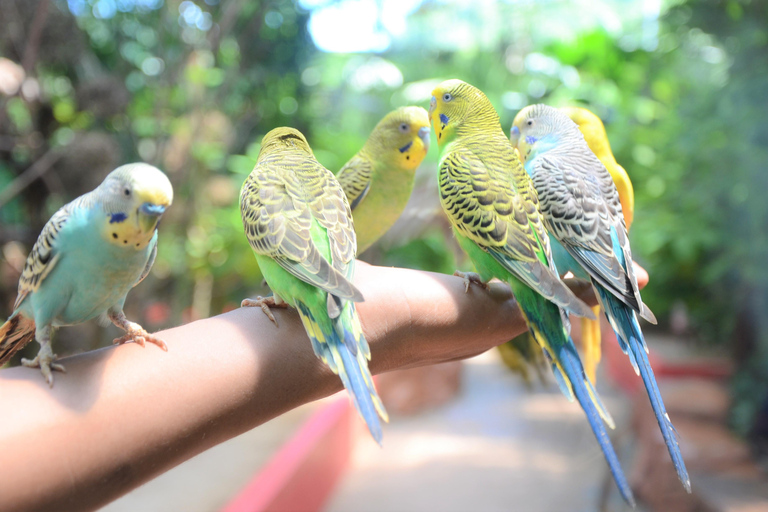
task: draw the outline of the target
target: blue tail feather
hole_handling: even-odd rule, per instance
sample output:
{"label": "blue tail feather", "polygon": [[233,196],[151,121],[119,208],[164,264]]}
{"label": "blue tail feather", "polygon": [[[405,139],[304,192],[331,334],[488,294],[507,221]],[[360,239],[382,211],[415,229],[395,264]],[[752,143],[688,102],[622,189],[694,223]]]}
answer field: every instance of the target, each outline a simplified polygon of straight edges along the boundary
{"label": "blue tail feather", "polygon": [[617,486],[624,500],[633,507],[635,506],[633,494],[624,474],[597,408],[592,400],[591,393],[584,383],[585,379],[583,367],[575,348],[572,343],[562,345],[558,351],[558,358],[564,371],[572,384],[573,392],[584,411],[595,436],[601,448]]}
{"label": "blue tail feather", "polygon": [[357,359],[351,354],[346,345],[339,343],[338,349],[345,371],[340,371],[339,374],[346,389],[350,392],[352,400],[358,412],[364,419],[371,434],[378,444],[382,444],[383,433],[378,414],[361,368]]}
{"label": "blue tail feather", "polygon": [[350,303],[345,304],[339,317],[330,320],[332,328],[322,328],[307,306],[296,300],[296,306],[301,316],[305,329],[310,337],[315,354],[325,362],[340,378],[358,412],[365,421],[372,436],[381,445],[383,434],[379,416],[387,420],[386,412],[374,386],[367,364],[367,360],[364,354],[366,350],[360,350],[365,340],[361,333],[357,337],[353,331],[354,306]]}
{"label": "blue tail feather", "polygon": [[553,363],[553,371],[564,394],[572,400],[575,396],[585,413],[591,428],[600,446],[620,493],[628,504],[635,506],[633,495],[608,436],[603,420],[613,428],[613,421],[585,374],[581,361],[572,340],[560,321],[560,309],[540,296],[534,296],[535,303],[528,304],[522,295],[527,290],[519,288],[514,290],[532,333]]}
{"label": "blue tail feather", "polygon": [[650,400],[650,402],[677,473],[687,492],[691,492],[690,479],[681,454],[677,439],[677,433],[667,413],[652,369],[648,357],[648,350],[637,319],[635,311],[617,299],[600,285],[595,284],[602,305],[608,319],[615,332],[624,352],[628,354],[636,372],[641,376]]}

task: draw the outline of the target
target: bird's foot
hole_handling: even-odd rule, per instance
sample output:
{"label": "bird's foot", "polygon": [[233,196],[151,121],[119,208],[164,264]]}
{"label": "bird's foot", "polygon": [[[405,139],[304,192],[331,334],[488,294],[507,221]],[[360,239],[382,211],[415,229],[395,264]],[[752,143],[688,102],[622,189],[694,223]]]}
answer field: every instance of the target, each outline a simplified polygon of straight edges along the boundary
{"label": "bird's foot", "polygon": [[151,343],[156,345],[163,350],[167,352],[168,350],[166,343],[161,339],[150,334],[140,326],[131,322],[133,325],[129,327],[125,335],[122,336],[113,340],[113,344],[120,345],[131,341],[138,344],[143,347],[145,347],[145,343]]}
{"label": "bird's foot", "polygon": [[256,299],[244,299],[241,303],[241,307],[260,307],[266,316],[278,327],[278,322],[269,308],[287,308],[288,304],[282,301],[276,300],[275,296],[263,297],[257,295]]}
{"label": "bird's foot", "polygon": [[58,371],[66,374],[65,366],[54,362],[57,357],[52,351],[49,345],[44,345],[40,350],[36,357],[31,360],[24,358],[21,361],[21,365],[32,368],[40,368],[40,370],[50,387],[53,387],[53,380],[54,382],[52,371]]}
{"label": "bird's foot", "polygon": [[481,279],[480,275],[474,272],[462,272],[458,270],[454,272],[454,276],[461,277],[464,281],[465,293],[468,293],[471,284],[475,284],[480,286],[486,290],[486,291],[490,289],[490,287],[487,282],[485,282]]}

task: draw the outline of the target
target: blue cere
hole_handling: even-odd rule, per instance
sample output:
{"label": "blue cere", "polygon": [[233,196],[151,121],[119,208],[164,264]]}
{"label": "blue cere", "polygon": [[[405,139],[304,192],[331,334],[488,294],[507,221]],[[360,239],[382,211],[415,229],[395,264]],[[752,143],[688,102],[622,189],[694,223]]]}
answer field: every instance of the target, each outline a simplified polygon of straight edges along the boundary
{"label": "blue cere", "polygon": [[117,212],[110,215],[110,224],[115,223],[121,223],[127,219],[127,215],[125,213],[121,212]]}

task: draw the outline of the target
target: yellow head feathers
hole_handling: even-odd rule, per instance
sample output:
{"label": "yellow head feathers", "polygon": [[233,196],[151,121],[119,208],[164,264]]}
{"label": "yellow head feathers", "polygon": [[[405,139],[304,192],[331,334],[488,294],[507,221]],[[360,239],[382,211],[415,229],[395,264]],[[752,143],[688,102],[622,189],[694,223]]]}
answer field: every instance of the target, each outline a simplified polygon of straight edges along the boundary
{"label": "yellow head feathers", "polygon": [[94,192],[94,197],[102,206],[105,213],[104,236],[114,245],[143,249],[152,238],[160,218],[173,201],[173,191],[171,183],[165,174],[155,167],[145,163],[132,163],[120,167],[111,172]]}
{"label": "yellow head feathers", "polygon": [[389,113],[376,125],[362,151],[369,154],[375,159],[392,162],[400,168],[412,170],[416,169],[428,152],[430,136],[429,118],[426,110],[420,107],[410,106],[399,108]]}
{"label": "yellow head feathers", "polygon": [[299,131],[290,127],[279,127],[270,131],[263,137],[261,147],[259,154],[259,159],[263,155],[268,154],[274,151],[287,150],[297,150],[312,155],[314,155],[304,135]]}
{"label": "yellow head feathers", "polygon": [[439,146],[453,139],[455,135],[469,129],[483,128],[500,129],[499,118],[491,103],[482,91],[458,79],[452,79],[441,83],[432,92],[429,114]]}

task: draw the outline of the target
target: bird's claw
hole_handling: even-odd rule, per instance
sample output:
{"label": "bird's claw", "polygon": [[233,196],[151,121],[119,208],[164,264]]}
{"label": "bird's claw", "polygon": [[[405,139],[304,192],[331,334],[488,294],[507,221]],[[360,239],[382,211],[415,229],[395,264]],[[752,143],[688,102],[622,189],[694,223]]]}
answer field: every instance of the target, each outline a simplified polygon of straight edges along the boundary
{"label": "bird's claw", "polygon": [[66,370],[63,365],[54,362],[57,357],[57,354],[46,354],[41,352],[33,359],[22,358],[21,363],[24,367],[39,368],[50,388],[53,387],[53,380],[54,382],[52,371],[58,371],[66,374]]}
{"label": "bird's claw", "polygon": [[130,329],[122,336],[113,340],[113,344],[120,345],[131,341],[145,348],[145,343],[151,343],[156,345],[163,350],[167,352],[168,350],[166,343],[161,339],[151,335],[147,331],[142,328]]}
{"label": "bird's claw", "polygon": [[486,291],[490,289],[489,285],[481,279],[480,275],[474,272],[462,272],[458,270],[454,272],[454,276],[460,277],[463,279],[465,288],[465,293],[468,293],[471,284],[475,284],[480,286],[486,290]]}
{"label": "bird's claw", "polygon": [[265,297],[257,296],[256,299],[244,299],[241,303],[241,307],[260,307],[263,312],[275,325],[277,327],[279,326],[277,321],[270,309],[271,307],[287,308],[288,305],[285,302],[277,303],[274,296]]}

